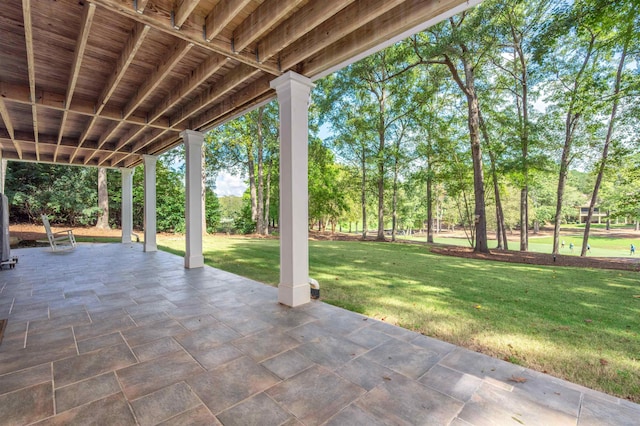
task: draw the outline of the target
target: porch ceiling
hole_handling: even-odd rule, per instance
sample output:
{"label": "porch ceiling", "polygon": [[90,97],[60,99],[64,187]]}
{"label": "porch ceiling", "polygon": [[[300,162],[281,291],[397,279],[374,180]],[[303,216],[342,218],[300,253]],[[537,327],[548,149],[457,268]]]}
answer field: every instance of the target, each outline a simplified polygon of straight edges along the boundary
{"label": "porch ceiling", "polygon": [[275,96],[268,82],[290,69],[313,79],[398,36],[475,3],[480,0],[73,0],[3,0],[0,4],[0,147],[4,159],[110,167],[132,167],[140,163],[142,154],[160,154],[181,142],[179,134],[184,129],[204,130],[217,125]]}

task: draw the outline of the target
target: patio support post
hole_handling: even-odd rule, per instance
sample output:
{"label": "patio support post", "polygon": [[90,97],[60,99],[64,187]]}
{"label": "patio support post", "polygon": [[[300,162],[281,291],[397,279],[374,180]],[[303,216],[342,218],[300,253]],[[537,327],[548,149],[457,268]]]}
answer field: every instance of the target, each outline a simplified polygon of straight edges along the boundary
{"label": "patio support post", "polygon": [[156,234],[156,168],[157,156],[149,155],[143,155],[144,173],[144,252],[153,252],[157,251]]}
{"label": "patio support post", "polygon": [[185,185],[186,195],[185,213],[186,235],[185,264],[185,268],[198,268],[204,266],[202,228],[203,209],[202,202],[202,149],[204,141],[204,133],[188,130],[184,130],[180,135],[184,142],[185,147],[186,167]]}
{"label": "patio support post", "polygon": [[2,152],[0,149],[0,193],[4,194],[5,192],[5,180],[6,176],[7,160],[2,158]]}
{"label": "patio support post", "polygon": [[280,243],[280,281],[278,289],[278,299],[280,303],[293,307],[308,303],[310,299],[308,252],[308,108],[310,92],[314,85],[309,78],[290,71],[270,82],[271,87],[276,90],[280,109],[280,206],[279,221]]}
{"label": "patio support post", "polygon": [[121,168],[122,197],[121,204],[121,217],[122,239],[122,243],[131,243],[132,239],[133,221],[133,174],[134,170],[127,168]]}

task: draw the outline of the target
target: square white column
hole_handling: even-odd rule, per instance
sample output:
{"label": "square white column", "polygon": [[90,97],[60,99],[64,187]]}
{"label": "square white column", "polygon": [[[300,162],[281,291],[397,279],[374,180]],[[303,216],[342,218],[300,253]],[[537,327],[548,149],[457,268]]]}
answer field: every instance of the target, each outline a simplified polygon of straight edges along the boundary
{"label": "square white column", "polygon": [[270,82],[271,87],[276,90],[280,109],[280,208],[279,221],[280,243],[280,281],[278,289],[278,299],[280,303],[293,307],[308,303],[310,299],[308,252],[308,107],[311,89],[315,86],[310,79],[290,71]]}
{"label": "square white column", "polygon": [[189,130],[185,130],[180,134],[184,142],[186,163],[185,186],[186,193],[185,204],[186,241],[185,256],[185,268],[196,268],[204,266],[203,247],[203,230],[202,226],[203,218],[202,193],[203,188],[202,181],[202,149],[204,141],[204,133]]}
{"label": "square white column", "polygon": [[0,150],[0,193],[4,194],[5,192],[5,180],[6,176],[7,160],[3,159],[2,156],[2,150]]}
{"label": "square white column", "polygon": [[156,212],[156,168],[157,156],[147,155],[143,155],[144,173],[144,252],[153,252],[157,251],[156,232],[157,225]]}
{"label": "square white column", "polygon": [[122,239],[122,243],[129,243],[132,241],[133,219],[133,190],[132,192],[133,184],[133,169],[125,168],[120,168],[121,176],[122,191],[121,208],[121,217]]}

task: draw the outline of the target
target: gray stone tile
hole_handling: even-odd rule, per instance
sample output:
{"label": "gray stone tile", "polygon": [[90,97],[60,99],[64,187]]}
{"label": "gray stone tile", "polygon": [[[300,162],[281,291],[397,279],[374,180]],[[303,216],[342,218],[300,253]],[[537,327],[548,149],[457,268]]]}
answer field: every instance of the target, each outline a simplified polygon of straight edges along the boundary
{"label": "gray stone tile", "polygon": [[36,349],[23,349],[4,353],[0,353],[0,374],[16,371],[76,355],[77,351],[75,345],[68,345],[70,346],[59,347],[51,349],[44,347]]}
{"label": "gray stone tile", "polygon": [[208,370],[211,370],[243,356],[245,355],[233,346],[225,344],[222,344],[211,348],[200,351],[189,352],[202,366]]}
{"label": "gray stone tile", "polygon": [[123,368],[136,363],[136,358],[125,344],[103,348],[96,351],[64,359],[53,363],[53,371],[56,387],[63,387],[69,384],[108,372]]}
{"label": "gray stone tile", "polygon": [[235,340],[232,344],[237,348],[244,353],[250,356],[255,360],[259,362],[291,349],[297,347],[300,343],[294,339],[274,329],[270,329],[268,332],[255,334],[241,339]]}
{"label": "gray stone tile", "polygon": [[392,339],[392,337],[384,333],[375,330],[369,327],[363,327],[347,335],[346,334],[346,338],[359,345],[363,347],[369,348],[373,348]]}
{"label": "gray stone tile", "polygon": [[154,324],[132,328],[122,332],[122,335],[130,346],[136,346],[166,337],[176,336],[186,331],[176,320],[171,320],[164,322],[160,325]]}
{"label": "gray stone tile", "polygon": [[7,425],[20,425],[32,423],[53,415],[52,383],[50,381],[0,395],[0,423]]}
{"label": "gray stone tile", "polygon": [[122,336],[118,331],[113,333],[83,340],[77,342],[78,350],[80,354],[91,352],[100,349],[110,346],[113,346],[121,344],[126,344]]}
{"label": "gray stone tile", "polygon": [[326,423],[327,426],[343,426],[347,425],[352,426],[385,426],[388,424],[377,418],[372,414],[353,404],[352,404],[341,411]]}
{"label": "gray stone tile", "polygon": [[140,425],[145,426],[150,426],[171,418],[177,415],[201,405],[201,402],[188,385],[184,382],[180,382],[175,384],[161,389],[131,402],[136,417]]}
{"label": "gray stone tile", "polygon": [[96,400],[121,392],[120,387],[114,373],[108,373],[66,386],[55,389],[56,412],[59,413]]}
{"label": "gray stone tile", "polygon": [[219,322],[212,315],[199,315],[189,318],[183,319],[179,321],[186,329],[191,331],[210,327]]}
{"label": "gray stone tile", "polygon": [[184,351],[183,347],[178,344],[173,337],[166,337],[139,346],[131,347],[140,362],[148,361],[158,357],[166,355],[175,352]]}
{"label": "gray stone tile", "polygon": [[409,342],[417,338],[419,334],[409,330],[381,321],[375,320],[370,320],[373,322],[369,325],[375,330],[380,331],[393,337],[398,340]]}
{"label": "gray stone tile", "polygon": [[616,426],[637,426],[640,422],[640,406],[636,404],[613,404],[601,398],[589,395],[585,395],[580,412],[579,423],[580,426],[597,426],[601,425]]}
{"label": "gray stone tile", "polygon": [[74,328],[75,335],[78,340],[84,340],[93,337],[109,334],[115,332],[127,330],[136,326],[136,325],[130,317],[124,313],[121,316],[113,317],[111,311],[109,311],[109,316],[103,319],[95,318],[99,316],[90,313],[92,320],[92,324],[82,325]]}
{"label": "gray stone tile", "polygon": [[512,423],[516,422],[523,424],[558,425],[576,425],[577,418],[560,411],[540,405],[529,399],[490,385],[484,382],[478,390],[464,406],[458,417],[477,426]]}
{"label": "gray stone tile", "polygon": [[41,383],[47,382],[51,382],[52,378],[51,367],[51,363],[46,363],[41,365],[0,376],[0,394],[11,392],[20,389]]}
{"label": "gray stone tile", "polygon": [[176,336],[176,340],[189,352],[201,352],[219,345],[220,344],[239,338],[240,335],[220,322],[209,327],[203,328]]}
{"label": "gray stone tile", "polygon": [[121,426],[136,425],[135,419],[123,395],[119,393],[75,408],[56,415],[36,424],[39,426],[52,425],[69,426],[74,425],[81,426],[97,424],[109,424]]}
{"label": "gray stone tile", "polygon": [[138,327],[143,327],[157,324],[158,323],[162,323],[162,328],[167,324],[176,323],[164,312],[164,308],[154,308],[152,309],[147,306],[143,307],[137,306],[132,308],[127,308],[127,311],[130,315]]}
{"label": "gray stone tile", "polygon": [[167,355],[121,369],[116,372],[122,386],[125,394],[129,400],[133,400],[175,383],[182,381],[189,377],[194,375],[201,376],[205,371],[195,360],[184,351],[170,353]]}
{"label": "gray stone tile", "polygon": [[202,404],[197,407],[180,414],[159,424],[161,426],[215,426],[222,425],[212,413]]}
{"label": "gray stone tile", "polygon": [[509,385],[514,384],[508,380],[513,376],[520,376],[524,373],[525,369],[507,362],[462,348],[458,348],[447,355],[441,360],[440,364],[456,370],[470,374],[480,378],[490,377]]}
{"label": "gray stone tile", "polygon": [[295,349],[296,351],[318,364],[331,369],[336,369],[341,367],[355,358],[365,353],[368,350],[344,338],[328,336],[330,337],[322,337],[310,342],[304,344]]}
{"label": "gray stone tile", "polygon": [[362,357],[376,362],[399,373],[411,378],[416,379],[420,377],[440,360],[440,356],[436,353],[420,347],[398,340],[392,339],[367,353]]}
{"label": "gray stone tile", "polygon": [[265,367],[283,379],[289,378],[314,365],[312,361],[306,358],[294,350],[291,350],[266,360],[260,364]]}
{"label": "gray stone tile", "polygon": [[26,348],[30,350],[35,350],[44,349],[53,350],[57,348],[69,347],[70,346],[75,346],[75,341],[72,329],[71,327],[38,334],[33,334],[29,331],[28,336],[27,334]]}
{"label": "gray stone tile", "polygon": [[450,343],[446,342],[427,336],[418,334],[415,338],[410,341],[414,345],[422,347],[431,351],[439,354],[443,356],[451,352],[458,347]]}
{"label": "gray stone tile", "polygon": [[354,404],[386,424],[403,425],[427,424],[442,425],[449,424],[456,416],[462,407],[463,403],[405,377],[397,375],[370,391]]}
{"label": "gray stone tile", "polygon": [[292,417],[292,416],[264,393],[260,393],[217,415],[218,419],[226,426],[267,426],[271,425],[276,426],[280,425]]}
{"label": "gray stone tile", "polygon": [[516,395],[532,400],[544,407],[552,408],[570,415],[576,418],[580,410],[580,406],[582,394],[579,390],[572,389],[566,386],[563,386],[559,380],[552,380],[549,376],[538,373],[531,374],[526,370],[521,377],[527,380],[524,382],[519,382],[511,381],[513,388],[512,392]]}
{"label": "gray stone tile", "polygon": [[293,414],[303,423],[307,425],[317,425],[321,424],[362,395],[366,391],[323,367],[314,366],[291,378],[267,390],[266,393],[282,406]]}
{"label": "gray stone tile", "polygon": [[483,382],[480,378],[439,365],[435,365],[418,380],[424,385],[464,402],[469,400],[473,394]]}
{"label": "gray stone tile", "polygon": [[360,357],[348,363],[336,371],[340,376],[363,388],[368,391],[385,382],[398,377],[399,374],[375,362]]}
{"label": "gray stone tile", "polygon": [[29,327],[29,333],[34,334],[48,332],[62,328],[65,328],[73,326],[77,326],[90,323],[90,319],[86,311],[80,312],[45,320],[38,320],[30,322]]}
{"label": "gray stone tile", "polygon": [[186,381],[194,390],[211,411],[215,415],[237,403],[278,383],[279,379],[265,368],[257,364],[248,357],[243,357],[208,372],[191,378]]}

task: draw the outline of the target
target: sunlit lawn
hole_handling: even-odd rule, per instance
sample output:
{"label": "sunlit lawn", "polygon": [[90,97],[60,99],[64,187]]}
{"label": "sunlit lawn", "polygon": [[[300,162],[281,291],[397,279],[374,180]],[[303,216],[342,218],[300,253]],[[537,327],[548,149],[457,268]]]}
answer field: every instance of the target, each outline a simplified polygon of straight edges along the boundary
{"label": "sunlit lawn", "polygon": [[[310,275],[320,281],[322,299],[327,302],[525,366],[603,391],[640,402],[640,297],[640,281],[637,273],[618,271],[536,266],[472,260],[431,254],[426,246],[402,244],[363,242],[310,241]],[[279,274],[279,241],[271,239],[257,239],[206,237],[204,245],[206,264],[276,286]],[[160,237],[158,242],[175,253],[183,254],[185,239]]]}

